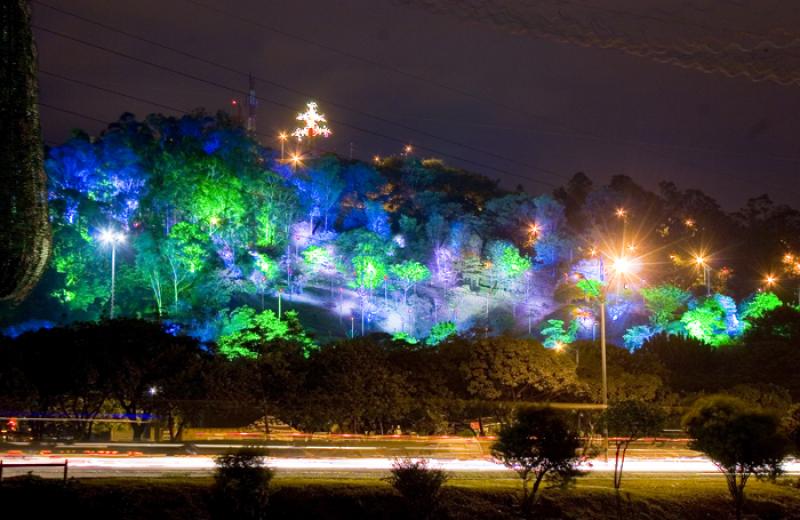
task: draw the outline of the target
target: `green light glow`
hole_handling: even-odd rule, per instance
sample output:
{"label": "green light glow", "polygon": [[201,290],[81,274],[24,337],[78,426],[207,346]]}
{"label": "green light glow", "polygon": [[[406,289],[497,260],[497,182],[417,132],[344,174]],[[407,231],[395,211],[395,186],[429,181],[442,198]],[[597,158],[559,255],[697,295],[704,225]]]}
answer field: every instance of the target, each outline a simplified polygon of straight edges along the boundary
{"label": "green light glow", "polygon": [[413,345],[420,343],[415,337],[405,332],[397,332],[392,335],[392,339],[396,341],[401,341]]}
{"label": "green light glow", "polygon": [[378,287],[382,284],[387,273],[386,266],[377,256],[365,255],[360,255],[353,258],[352,262],[355,272],[355,278],[354,283],[356,287],[372,290]]}
{"label": "green light glow", "polygon": [[577,282],[576,285],[583,293],[585,298],[590,299],[598,299],[601,297],[603,285],[601,281],[587,278],[583,278]]}
{"label": "green light glow", "polygon": [[544,345],[549,348],[553,348],[562,345],[566,345],[575,341],[577,335],[578,325],[577,320],[572,320],[568,329],[565,330],[563,320],[553,319],[549,319],[541,330],[541,334],[545,337]]}
{"label": "green light glow", "polygon": [[280,320],[273,311],[267,310],[259,313],[247,306],[236,309],[231,313],[226,325],[223,329],[218,344],[220,353],[229,359],[233,359],[241,357],[255,359],[259,357],[260,353],[269,348],[269,342],[280,340],[299,342],[307,353],[317,346],[303,330],[296,311],[287,311]]}
{"label": "green light glow", "polygon": [[692,296],[687,292],[673,285],[666,284],[653,287],[643,287],[640,291],[645,303],[645,306],[650,313],[650,320],[652,325],[658,330],[671,330],[671,324],[677,320],[680,312]]}
{"label": "green light glow", "polygon": [[680,321],[684,325],[687,335],[695,339],[712,346],[718,346],[727,344],[731,342],[731,337],[726,333],[725,311],[715,298],[707,298],[702,304],[685,312]]}
{"label": "green light glow", "polygon": [[771,292],[760,292],[744,303],[741,315],[744,330],[750,329],[752,321],[760,318],[770,311],[782,306],[783,303],[778,296]]}
{"label": "green light glow", "polygon": [[430,335],[426,338],[425,343],[427,345],[433,346],[437,345],[449,337],[457,334],[456,324],[451,321],[443,321],[435,324],[430,331]]}

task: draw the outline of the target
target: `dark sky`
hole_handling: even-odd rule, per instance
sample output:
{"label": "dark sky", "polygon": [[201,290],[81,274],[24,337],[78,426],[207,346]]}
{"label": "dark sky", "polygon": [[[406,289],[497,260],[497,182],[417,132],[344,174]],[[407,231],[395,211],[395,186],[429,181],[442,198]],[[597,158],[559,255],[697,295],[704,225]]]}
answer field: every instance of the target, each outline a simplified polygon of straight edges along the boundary
{"label": "dark sky", "polygon": [[[277,145],[271,138],[278,130],[293,128],[293,116],[309,98],[317,99],[335,134],[324,146],[347,156],[352,142],[356,158],[398,153],[406,141],[418,146],[417,152],[500,179],[510,188],[520,183],[532,192],[549,191],[579,170],[601,183],[614,174],[627,174],[651,189],[662,179],[706,191],[732,211],[750,197],[767,193],[776,201],[800,207],[800,117],[800,29],[800,12],[774,0],[697,0],[693,1],[611,0],[512,1],[400,0],[273,1],[237,0],[44,0],[33,3],[41,73],[42,122],[46,141],[59,143],[77,126],[95,135],[104,125],[55,108],[110,122],[127,110],[141,117],[151,112],[176,113],[153,102],[184,110],[229,108],[230,99],[248,87],[246,77],[93,24],[91,20],[270,81],[257,81],[258,129],[262,143]],[[55,31],[215,83],[205,83],[57,36],[40,28]],[[137,101],[58,78],[55,74],[147,100]]]}

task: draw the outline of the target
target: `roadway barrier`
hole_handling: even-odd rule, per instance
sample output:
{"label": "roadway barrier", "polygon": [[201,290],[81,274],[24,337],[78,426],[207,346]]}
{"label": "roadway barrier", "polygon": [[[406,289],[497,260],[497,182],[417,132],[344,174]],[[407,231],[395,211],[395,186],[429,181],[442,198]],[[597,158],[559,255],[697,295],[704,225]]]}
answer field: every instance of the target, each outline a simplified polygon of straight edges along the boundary
{"label": "roadway barrier", "polygon": [[66,482],[68,475],[68,460],[64,459],[64,463],[5,463],[4,460],[0,459],[0,482],[2,482],[3,476],[3,471],[4,467],[7,468],[32,467],[63,467],[63,480]]}

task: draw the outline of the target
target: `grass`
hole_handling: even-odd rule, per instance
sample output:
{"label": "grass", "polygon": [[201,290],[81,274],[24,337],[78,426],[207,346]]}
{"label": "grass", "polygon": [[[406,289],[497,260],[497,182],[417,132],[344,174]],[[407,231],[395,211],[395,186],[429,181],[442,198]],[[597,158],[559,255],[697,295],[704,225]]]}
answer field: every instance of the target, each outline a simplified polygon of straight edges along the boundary
{"label": "grass", "polygon": [[[199,520],[208,518],[208,504],[211,478],[168,477],[128,479],[112,478],[83,479],[70,482],[66,487],[56,480],[6,480],[0,487],[0,501],[6,513],[16,508],[34,518],[76,516],[85,519],[101,518],[128,519],[162,518]],[[543,491],[537,518],[691,520],[732,518],[732,510],[724,481],[717,475],[692,476],[627,474],[620,494],[613,492],[610,475],[590,475],[579,479],[568,488],[548,488]],[[360,519],[400,519],[411,518],[402,499],[376,475],[365,475],[348,478],[337,476],[280,475],[273,480],[269,518]],[[443,488],[440,503],[446,519],[516,519],[516,499],[520,484],[512,478],[482,478],[478,475],[460,474]],[[800,495],[795,478],[778,484],[753,481],[748,484],[746,511],[749,518],[800,519]]]}

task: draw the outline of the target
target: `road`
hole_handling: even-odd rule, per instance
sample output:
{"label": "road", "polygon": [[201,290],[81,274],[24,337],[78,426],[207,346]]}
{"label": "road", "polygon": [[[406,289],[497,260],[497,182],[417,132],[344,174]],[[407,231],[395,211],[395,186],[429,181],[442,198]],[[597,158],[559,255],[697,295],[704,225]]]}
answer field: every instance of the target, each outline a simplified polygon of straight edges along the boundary
{"label": "road", "polygon": [[[3,464],[63,462],[66,458],[69,463],[69,475],[75,477],[143,477],[183,475],[188,476],[206,476],[212,473],[214,468],[214,458],[206,455],[188,456],[26,456],[3,456]],[[302,458],[268,457],[266,462],[281,473],[296,474],[311,473],[316,475],[328,473],[339,475],[345,474],[353,476],[386,472],[392,466],[393,458],[320,458],[308,459]],[[639,474],[681,474],[692,475],[717,473],[716,467],[709,461],[700,457],[675,459],[646,459],[636,458],[625,461],[625,472]],[[479,473],[489,477],[495,476],[505,478],[509,476],[509,472],[504,466],[485,459],[460,460],[456,459],[437,458],[428,460],[431,467],[441,468],[451,473]],[[613,460],[607,462],[594,460],[581,466],[582,470],[592,473],[601,473],[613,471]],[[44,476],[61,477],[63,469],[55,468],[35,468],[35,473]],[[5,465],[3,473],[4,478],[25,473],[33,468],[15,468]],[[800,474],[800,461],[791,461],[784,466],[788,473]]]}

